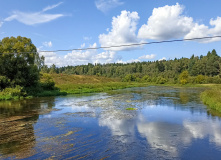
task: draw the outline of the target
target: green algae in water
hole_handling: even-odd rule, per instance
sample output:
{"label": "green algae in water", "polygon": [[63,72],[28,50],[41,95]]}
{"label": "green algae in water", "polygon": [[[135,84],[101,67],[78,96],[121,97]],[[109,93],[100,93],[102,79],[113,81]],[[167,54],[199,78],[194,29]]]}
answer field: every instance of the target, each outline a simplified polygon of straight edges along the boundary
{"label": "green algae in water", "polygon": [[126,108],[126,110],[137,110],[137,108]]}

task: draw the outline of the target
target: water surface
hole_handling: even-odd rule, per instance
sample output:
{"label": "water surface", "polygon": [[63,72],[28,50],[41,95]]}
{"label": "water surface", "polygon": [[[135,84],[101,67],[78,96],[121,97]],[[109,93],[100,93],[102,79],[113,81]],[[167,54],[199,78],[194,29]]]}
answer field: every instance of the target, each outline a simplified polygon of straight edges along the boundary
{"label": "water surface", "polygon": [[[88,94],[89,95],[44,98],[37,98],[29,100],[13,101],[0,102],[0,159],[104,159],[205,159],[219,159],[221,155],[221,121],[218,113],[214,112],[209,112],[206,107],[200,100],[199,95],[202,89],[198,88],[184,88],[160,87],[149,86],[151,87],[134,88],[114,91],[110,93]],[[134,108],[137,110],[125,110],[128,108]]]}

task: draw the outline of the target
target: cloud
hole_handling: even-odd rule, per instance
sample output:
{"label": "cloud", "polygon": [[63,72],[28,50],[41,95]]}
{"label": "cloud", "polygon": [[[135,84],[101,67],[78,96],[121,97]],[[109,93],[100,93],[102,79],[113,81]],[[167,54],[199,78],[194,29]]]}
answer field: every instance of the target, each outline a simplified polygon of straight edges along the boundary
{"label": "cloud", "polygon": [[49,66],[52,66],[50,65],[55,64],[57,66],[64,66],[65,63],[64,63],[63,59],[64,58],[58,55],[56,54],[58,53],[52,52],[42,52],[40,48],[36,49],[38,50],[40,56],[44,56],[45,58],[45,64]]}
{"label": "cloud", "polygon": [[85,43],[84,42],[81,46],[81,48],[84,48],[85,47]]}
{"label": "cloud", "polygon": [[[136,34],[137,24],[140,17],[139,17],[137,12],[131,12],[124,10],[125,11],[121,11],[121,15],[117,16],[118,17],[113,17],[112,22],[112,29],[106,34],[100,34],[99,37],[99,41],[102,47],[103,46],[116,46],[124,44],[139,43],[139,41],[137,38]],[[138,48],[136,47],[121,47],[119,48],[111,48],[111,50],[127,50],[135,48]]]}
{"label": "cloud", "polygon": [[158,60],[160,61],[166,60],[166,57],[164,57],[160,59]]}
{"label": "cloud", "polygon": [[46,47],[52,47],[53,45],[51,41],[47,42],[45,42],[42,44]]}
{"label": "cloud", "polygon": [[2,26],[4,22],[0,22],[0,28]]}
{"label": "cloud", "polygon": [[59,2],[58,4],[52,5],[47,7],[42,10],[42,12],[44,12],[55,8],[62,4],[64,2]]}
{"label": "cloud", "polygon": [[[217,19],[213,20],[212,18],[210,21],[210,25],[215,27],[211,28],[208,28],[210,27],[203,25],[205,24],[200,25],[196,23],[195,24],[195,25],[191,30],[184,38],[189,39],[193,38],[197,38],[213,36],[221,35],[221,17],[217,17]],[[203,43],[208,43],[216,41],[220,41],[221,39],[221,38],[213,38],[211,39],[197,40],[198,42]]]}
{"label": "cloud", "polygon": [[[99,54],[97,50],[88,50],[84,51],[73,51],[64,56],[64,59],[67,64],[74,65],[78,65],[92,63],[92,64],[97,63],[102,63],[100,64],[108,63],[112,63],[116,61],[121,58],[118,56],[116,56],[116,52],[110,51],[105,51],[100,53]],[[96,48],[97,46],[97,44],[95,42],[94,44],[89,47],[92,48]]]}
{"label": "cloud", "polygon": [[[211,36],[221,35],[221,17],[217,17],[217,19],[212,19],[210,20],[210,24],[212,27],[207,26],[203,24],[199,24],[193,21],[193,19],[194,18],[183,15],[184,7],[178,3],[175,5],[169,6],[167,5],[163,7],[155,8],[153,10],[152,14],[148,19],[147,24],[142,25],[138,32],[138,38],[146,39],[159,40],[164,40],[180,38],[190,39],[193,38],[199,38]],[[221,38],[212,38],[214,39],[195,40],[201,43],[207,43],[221,40]]]}
{"label": "cloud", "polygon": [[88,41],[92,39],[92,37],[88,37],[86,36],[82,38],[86,41]]}
{"label": "cloud", "polygon": [[153,59],[157,56],[154,54],[150,54],[152,55],[144,55],[138,58],[139,59]]}
{"label": "cloud", "polygon": [[147,22],[147,24],[141,25],[143,26],[139,29],[138,36],[139,38],[148,39],[162,40],[176,38],[180,38],[184,36],[188,33],[190,32],[194,25],[193,20],[191,17],[187,17],[183,15],[182,14],[184,9],[185,8],[177,3],[176,5],[169,6],[167,5],[163,7],[155,8],[153,10],[152,14],[149,18]]}
{"label": "cloud", "polygon": [[103,12],[107,12],[112,9],[124,4],[124,2],[122,2],[119,0],[96,0],[95,3],[96,6],[98,10],[102,11]]}
{"label": "cloud", "polygon": [[188,141],[191,141],[192,138],[198,139],[202,139],[206,137],[208,137],[210,142],[214,143],[218,146],[221,146],[221,131],[219,123],[213,122],[206,123],[201,121],[193,123],[192,123],[188,121],[184,121],[183,124],[185,129],[189,131],[190,136],[186,136],[190,138],[189,139]]}
{"label": "cloud", "polygon": [[59,6],[59,5],[63,3],[58,3],[58,4],[46,7],[42,11],[38,12],[25,12],[17,11],[13,11],[13,14],[5,19],[4,21],[9,21],[16,20],[27,25],[32,25],[44,23],[49,22],[56,19],[65,16],[62,14],[48,14],[44,13],[44,12],[52,9]]}
{"label": "cloud", "polygon": [[[134,121],[131,117],[131,115],[126,114],[121,111],[115,109],[114,110],[112,106],[109,106],[112,108],[101,114],[101,115],[99,119],[99,126],[106,127],[108,127],[110,130],[112,134],[112,135],[117,137],[119,141],[123,142],[121,143],[126,143],[130,141],[134,136],[135,128],[135,119]],[[132,136],[124,137],[124,136],[126,135],[130,135]],[[119,117],[124,117],[124,119],[120,119]]]}
{"label": "cloud", "polygon": [[137,129],[141,136],[146,138],[148,143],[153,148],[161,149],[165,151],[170,152],[173,156],[177,156],[178,152],[176,146],[178,146],[179,142],[179,138],[177,138],[181,136],[173,137],[173,140],[171,140],[171,133],[167,131],[169,130],[173,130],[173,132],[178,132],[179,134],[179,128],[177,125],[164,122],[148,122],[142,121],[137,123]]}
{"label": "cloud", "polygon": [[[81,65],[90,63],[94,64],[97,63],[101,63],[101,64],[117,62],[121,60],[121,56],[117,56],[116,52],[112,51],[106,51],[99,53],[98,50],[88,50],[84,51],[78,50],[80,51],[73,51],[62,56],[54,52],[39,52],[40,56],[42,56],[42,54],[45,58],[45,64],[50,66],[50,65],[54,64],[57,66],[65,66],[70,65],[74,66],[77,65]],[[94,48],[98,46],[97,45],[95,42],[94,44],[89,46],[90,48]],[[86,45],[82,43],[81,47]],[[40,49],[37,50],[40,51]]]}

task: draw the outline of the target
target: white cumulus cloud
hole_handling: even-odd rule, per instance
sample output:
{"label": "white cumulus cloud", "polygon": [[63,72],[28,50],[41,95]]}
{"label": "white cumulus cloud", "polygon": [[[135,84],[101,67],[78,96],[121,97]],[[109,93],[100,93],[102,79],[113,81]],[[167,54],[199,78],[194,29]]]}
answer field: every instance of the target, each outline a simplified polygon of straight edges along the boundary
{"label": "white cumulus cloud", "polygon": [[[57,53],[53,52],[41,52],[39,48],[38,50],[41,57],[43,55],[45,58],[45,64],[50,66],[50,65],[54,64],[57,66],[65,66],[70,65],[74,66],[77,65],[81,65],[91,63],[93,64],[98,63],[104,64],[107,63],[119,62],[121,60],[121,56],[117,56],[116,52],[112,51],[106,51],[99,53],[98,50],[92,49],[94,50],[90,50],[82,51],[83,50],[73,51],[72,52],[65,54],[67,55],[62,55],[62,56]],[[89,46],[91,48],[96,48],[97,46],[97,44],[95,42],[94,44]],[[85,46],[85,44],[84,44],[80,46]]]}
{"label": "white cumulus cloud", "polygon": [[184,9],[185,8],[177,3],[176,5],[169,6],[167,5],[163,7],[155,8],[153,10],[152,14],[149,18],[147,22],[147,24],[141,25],[143,26],[139,29],[138,36],[139,38],[148,39],[162,40],[176,38],[180,38],[184,36],[188,33],[190,32],[194,25],[193,20],[191,17],[189,17],[182,15]]}
{"label": "white cumulus cloud", "polygon": [[[121,58],[116,55],[116,52],[111,51],[107,51],[99,53],[97,50],[88,50],[84,51],[73,51],[64,56],[64,62],[65,60],[66,64],[73,65],[78,65],[92,63],[92,64],[97,63],[102,63],[100,64],[108,63],[112,63]],[[97,44],[95,42],[94,44],[89,47],[92,48],[96,48],[97,46]]]}
{"label": "white cumulus cloud", "polygon": [[[210,21],[210,25],[215,27],[211,28],[208,28],[210,27],[203,25],[205,24],[198,25],[200,24],[195,23],[195,25],[192,29],[185,37],[186,39],[195,38],[207,37],[214,36],[220,36],[221,34],[221,17],[217,17],[217,19],[213,20],[212,18]],[[212,38],[213,39],[196,40],[199,42],[204,43],[208,43],[216,41],[220,41],[221,39],[221,38]]]}
{"label": "white cumulus cloud", "polygon": [[106,12],[114,8],[124,4],[124,2],[122,2],[119,0],[96,0],[95,3],[96,6],[98,10],[103,11],[101,12]]}
{"label": "white cumulus cloud", "polygon": [[[116,17],[113,17],[112,24],[112,29],[106,34],[100,34],[99,37],[99,41],[102,47],[103,46],[115,46],[128,44],[135,43],[139,43],[139,41],[137,38],[136,32],[138,20],[140,19],[137,12],[130,12],[125,10],[120,13],[122,14]],[[133,47],[122,47],[118,48],[111,48],[111,50],[125,50],[135,48]]]}
{"label": "white cumulus cloud", "polygon": [[160,61],[166,60],[166,57],[164,57],[160,59],[158,60]]}
{"label": "white cumulus cloud", "polygon": [[[194,21],[192,17],[188,17],[183,14],[184,8],[184,6],[183,6],[178,3],[176,3],[176,5],[169,6],[167,5],[162,7],[156,8],[154,8],[152,14],[148,19],[147,24],[142,25],[138,32],[138,38],[146,39],[159,40],[164,40],[180,38],[190,39],[195,38],[209,37],[214,36],[221,35],[221,17],[217,17],[216,19],[211,19],[210,22],[210,26],[206,26],[205,24],[200,24]],[[210,38],[212,39],[195,40],[201,43],[207,43],[221,40],[221,38]]]}
{"label": "white cumulus cloud", "polygon": [[152,55],[144,55],[138,58],[139,59],[153,59],[157,56],[154,54],[150,54]]}
{"label": "white cumulus cloud", "polygon": [[12,15],[4,19],[6,20],[3,21],[9,21],[16,20],[27,25],[33,25],[43,23],[49,22],[56,19],[65,16],[62,14],[48,14],[44,13],[44,12],[52,9],[56,7],[57,7],[63,3],[58,3],[58,4],[46,7],[42,11],[38,12],[27,12],[15,11],[14,10]]}

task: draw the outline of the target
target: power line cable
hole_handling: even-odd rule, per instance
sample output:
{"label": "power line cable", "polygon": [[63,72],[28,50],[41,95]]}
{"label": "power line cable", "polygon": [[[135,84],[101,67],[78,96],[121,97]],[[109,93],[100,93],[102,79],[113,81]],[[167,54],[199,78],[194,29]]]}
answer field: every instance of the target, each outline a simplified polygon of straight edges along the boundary
{"label": "power line cable", "polygon": [[[62,50],[46,51],[48,50],[38,51],[38,52],[39,53],[44,52],[57,52],[74,51],[78,51],[89,50],[106,49],[114,48],[127,47],[137,46],[146,45],[154,44],[165,43],[179,42],[186,41],[200,40],[204,39],[221,38],[221,36],[211,36],[209,37],[205,37],[195,38],[183,39],[167,40],[161,41],[147,42],[141,43],[127,44],[111,46],[107,46],[101,47],[103,46],[97,47],[93,47],[95,48],[90,47],[88,48],[72,49]],[[21,52],[17,53],[6,53],[9,54],[14,54],[31,53],[38,53],[37,52],[34,52]],[[2,53],[0,53],[0,54],[4,54]]]}

